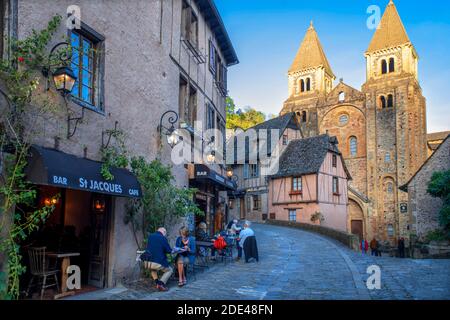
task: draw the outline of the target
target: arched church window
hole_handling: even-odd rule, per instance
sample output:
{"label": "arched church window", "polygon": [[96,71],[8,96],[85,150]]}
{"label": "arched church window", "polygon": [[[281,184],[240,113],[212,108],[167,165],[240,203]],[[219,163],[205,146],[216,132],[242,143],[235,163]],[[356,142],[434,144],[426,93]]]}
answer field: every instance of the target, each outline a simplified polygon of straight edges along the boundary
{"label": "arched church window", "polygon": [[390,58],[389,61],[389,71],[390,73],[395,71],[395,60],[394,58]]}
{"label": "arched church window", "polygon": [[388,182],[386,188],[388,193],[391,194],[393,193],[393,184],[392,182]]}
{"label": "arched church window", "polygon": [[300,91],[303,92],[305,91],[305,83],[303,79],[301,79],[300,84]]}
{"label": "arched church window", "polygon": [[307,78],[306,81],[306,91],[310,91],[311,89],[311,82],[310,78]]}
{"label": "arched church window", "polygon": [[339,119],[339,124],[342,126],[347,124],[348,122],[348,115],[344,114],[340,116]]}
{"label": "arched church window", "polygon": [[349,143],[350,155],[352,156],[356,156],[357,154],[357,138],[353,136],[351,138],[350,136]]}
{"label": "arched church window", "polygon": [[382,108],[386,108],[386,100],[385,96],[380,96],[380,107]]}
{"label": "arched church window", "polygon": [[302,122],[306,122],[307,120],[307,112],[306,111],[302,111]]}
{"label": "arched church window", "polygon": [[386,74],[387,72],[387,64],[386,60],[383,59],[381,62],[381,72],[382,74]]}
{"label": "arched church window", "polygon": [[388,95],[387,106],[388,108],[392,108],[393,106],[393,95],[391,94]]}
{"label": "arched church window", "polygon": [[345,92],[340,92],[339,95],[339,102],[341,102],[345,101]]}

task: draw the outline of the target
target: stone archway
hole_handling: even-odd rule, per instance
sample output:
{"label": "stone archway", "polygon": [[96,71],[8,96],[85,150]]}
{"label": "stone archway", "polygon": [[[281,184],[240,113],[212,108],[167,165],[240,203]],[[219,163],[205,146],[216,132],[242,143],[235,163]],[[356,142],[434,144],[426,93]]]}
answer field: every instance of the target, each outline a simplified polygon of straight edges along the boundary
{"label": "stone archway", "polygon": [[349,199],[348,214],[348,222],[349,232],[351,233],[359,236],[360,240],[365,237],[366,232],[364,215],[362,207],[356,201],[352,199]]}

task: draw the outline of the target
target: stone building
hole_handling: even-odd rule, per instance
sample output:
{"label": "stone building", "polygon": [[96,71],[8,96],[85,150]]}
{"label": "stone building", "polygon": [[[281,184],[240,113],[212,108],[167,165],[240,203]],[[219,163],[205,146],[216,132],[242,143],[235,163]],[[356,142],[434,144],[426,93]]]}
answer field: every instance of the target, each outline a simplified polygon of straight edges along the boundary
{"label": "stone building", "polygon": [[427,137],[428,157],[430,157],[434,152],[447,137],[450,133],[450,131],[446,131],[442,132],[428,133]]}
{"label": "stone building", "polygon": [[[282,116],[269,120],[250,128],[245,132],[236,135],[233,139],[234,144],[229,142],[227,151],[230,152],[235,148],[235,165],[232,166],[235,177],[237,177],[237,192],[230,192],[230,218],[244,219],[248,219],[252,221],[263,221],[267,219],[269,210],[268,187],[268,175],[264,173],[264,169],[259,157],[252,158],[249,154],[256,146],[260,142],[261,144],[264,138],[274,135],[273,139],[276,143],[264,143],[267,148],[267,157],[275,160],[283,151],[292,140],[301,138],[300,123],[300,118],[294,113],[287,113]],[[263,159],[266,155],[261,154]],[[238,139],[243,143],[239,144]],[[273,134],[270,130],[274,130]]]}
{"label": "stone building", "polygon": [[337,139],[325,134],[308,138],[292,140],[282,153],[279,162],[279,169],[277,173],[269,177],[268,187],[269,191],[269,216],[271,220],[291,221],[318,225],[337,230],[347,232],[348,182],[351,178],[337,145]]}
{"label": "stone building", "polygon": [[450,133],[409,181],[404,185],[399,188],[408,193],[408,211],[410,222],[411,235],[414,235],[419,240],[424,240],[429,232],[441,229],[439,225],[439,212],[442,207],[442,200],[431,196],[427,191],[428,185],[434,172],[450,170]]}
{"label": "stone building", "polygon": [[[194,164],[192,160],[174,165],[171,160],[171,150],[158,129],[162,115],[170,109],[180,115],[175,125],[181,132],[201,141],[201,151],[212,142],[210,138],[206,143],[205,131],[212,128],[225,133],[225,97],[227,93],[227,67],[239,63],[235,51],[213,0],[94,1],[88,0],[1,0],[1,35],[22,39],[35,30],[43,29],[51,18],[58,14],[64,18],[48,50],[67,35],[75,49],[71,64],[79,79],[66,103],[51,84],[49,94],[59,107],[54,113],[31,119],[29,124],[36,132],[32,140],[37,158],[52,166],[49,173],[57,163],[50,161],[53,156],[61,160],[64,169],[70,177],[84,174],[84,165],[99,169],[100,148],[108,140],[107,130],[116,128],[125,131],[128,154],[142,157],[150,161],[158,156],[165,164],[172,164],[178,187],[193,186],[200,188],[196,199],[207,215],[205,219],[213,226],[216,209],[227,213],[227,190],[233,190],[235,185],[220,183],[220,178],[224,179],[225,167],[219,160]],[[82,269],[87,278],[86,283],[99,287],[113,286],[134,267],[137,246],[130,226],[124,223],[126,196],[139,196],[139,189],[115,194],[104,192],[105,181],[100,181],[102,188],[83,192],[64,177],[52,181],[33,181],[48,194],[61,193],[62,197],[56,208],[62,225],[74,225],[76,237],[86,226],[97,232],[96,255],[89,255],[87,271]],[[66,29],[67,8],[74,5],[80,9],[81,29]],[[92,226],[89,217],[92,203],[96,198],[104,202],[102,217]],[[117,181],[123,176],[135,179],[125,170],[118,173],[113,183],[118,186],[124,181]],[[201,165],[218,179],[198,174],[197,165]],[[2,42],[0,48],[5,57],[9,52],[8,43]],[[73,168],[64,167],[64,163],[76,163]],[[194,130],[195,121],[205,124]],[[167,126],[167,118],[163,118],[163,124]],[[96,171],[95,178],[102,179]],[[171,234],[175,237],[177,232],[173,230]]]}
{"label": "stone building", "polygon": [[405,30],[394,3],[390,1],[364,55],[366,59],[366,81],[359,90],[344,83],[342,79],[333,87],[335,76],[323,50],[316,31],[311,23],[288,74],[289,97],[284,103],[281,113],[298,112],[302,115],[301,129],[305,137],[327,133],[338,138],[341,152],[352,177],[349,188],[349,209],[348,220],[349,230],[358,234],[362,228],[365,239],[374,237],[394,244],[398,237],[408,237],[408,215],[400,211],[400,204],[407,202],[407,196],[397,188],[407,182],[427,158],[426,105],[418,79],[418,55]]}

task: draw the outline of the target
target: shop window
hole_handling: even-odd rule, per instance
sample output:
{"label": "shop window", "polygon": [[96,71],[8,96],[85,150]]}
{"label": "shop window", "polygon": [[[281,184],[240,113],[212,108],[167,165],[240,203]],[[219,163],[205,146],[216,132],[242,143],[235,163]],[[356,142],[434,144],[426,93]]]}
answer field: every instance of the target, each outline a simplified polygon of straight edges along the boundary
{"label": "shop window", "polygon": [[103,77],[101,76],[104,66],[104,55],[102,49],[104,38],[96,32],[82,23],[82,28],[72,31],[70,35],[70,39],[72,51],[71,67],[77,77],[75,84],[71,93],[73,100],[83,106],[98,109],[103,111],[103,92],[101,92],[103,86],[100,82]]}
{"label": "shop window", "polygon": [[348,122],[348,115],[344,114],[340,116],[339,119],[339,124],[342,126],[346,125]]}
{"label": "shop window", "polygon": [[349,141],[350,155],[354,157],[355,156],[357,155],[357,138],[353,136],[351,137],[350,137]]}
{"label": "shop window", "polygon": [[297,216],[296,212],[297,213],[296,209],[289,209],[289,221],[295,221],[293,222],[297,221]]}
{"label": "shop window", "polygon": [[302,177],[293,177],[292,180],[292,184],[291,188],[292,192],[302,192]]}
{"label": "shop window", "polygon": [[261,196],[259,195],[254,195],[252,196],[253,202],[253,209],[254,211],[258,211],[261,210]]}
{"label": "shop window", "polygon": [[332,182],[332,190],[334,195],[338,195],[339,193],[339,181],[338,177],[333,177]]}

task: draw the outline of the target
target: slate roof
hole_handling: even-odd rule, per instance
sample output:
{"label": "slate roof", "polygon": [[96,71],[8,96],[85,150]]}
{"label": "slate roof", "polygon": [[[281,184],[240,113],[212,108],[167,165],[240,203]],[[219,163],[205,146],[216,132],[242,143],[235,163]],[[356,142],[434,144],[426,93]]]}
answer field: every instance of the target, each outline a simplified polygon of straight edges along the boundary
{"label": "slate roof", "polygon": [[346,172],[349,179],[351,178],[341,154],[337,146],[337,141],[336,137],[331,137],[327,134],[317,136],[303,139],[292,140],[286,148],[280,158],[279,163],[279,172],[275,175],[271,176],[271,178],[275,178],[318,173],[322,164],[323,163],[328,152],[330,151],[340,155]]}

